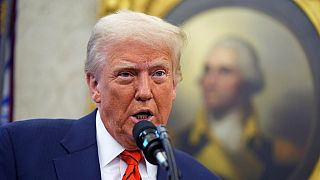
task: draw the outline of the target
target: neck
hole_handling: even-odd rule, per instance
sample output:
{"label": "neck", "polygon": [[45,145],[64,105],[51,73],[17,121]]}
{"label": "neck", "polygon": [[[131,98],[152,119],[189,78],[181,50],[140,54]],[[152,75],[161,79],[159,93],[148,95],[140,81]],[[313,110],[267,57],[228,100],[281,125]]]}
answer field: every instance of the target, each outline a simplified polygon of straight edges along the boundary
{"label": "neck", "polygon": [[242,119],[244,119],[248,116],[249,110],[250,112],[251,107],[250,103],[235,103],[232,105],[227,107],[214,109],[207,109],[208,115],[212,118],[209,118],[215,121],[220,121],[226,118],[231,115],[235,115]]}

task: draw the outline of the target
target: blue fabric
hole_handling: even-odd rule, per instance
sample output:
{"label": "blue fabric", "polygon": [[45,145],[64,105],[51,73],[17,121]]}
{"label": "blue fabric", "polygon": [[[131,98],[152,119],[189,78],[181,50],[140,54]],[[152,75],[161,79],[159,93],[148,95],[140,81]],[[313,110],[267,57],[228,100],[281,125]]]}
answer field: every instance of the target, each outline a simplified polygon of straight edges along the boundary
{"label": "blue fabric", "polygon": [[[0,179],[3,180],[57,180],[70,180],[74,179],[79,180],[95,180],[101,179],[97,149],[95,120],[96,110],[90,114],[76,121],[61,119],[40,119],[15,122],[5,126],[0,127]],[[209,180],[219,179],[190,156],[180,151],[175,150],[176,161],[183,180],[204,179]],[[164,169],[158,168],[158,175],[157,179],[167,179],[167,174]]]}

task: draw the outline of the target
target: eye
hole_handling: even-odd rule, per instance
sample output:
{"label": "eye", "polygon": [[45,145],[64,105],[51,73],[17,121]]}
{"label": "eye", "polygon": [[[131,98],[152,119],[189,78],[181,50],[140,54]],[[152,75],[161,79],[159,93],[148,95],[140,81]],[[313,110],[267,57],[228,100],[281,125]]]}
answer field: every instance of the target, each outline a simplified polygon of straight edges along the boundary
{"label": "eye", "polygon": [[134,74],[132,72],[128,71],[122,71],[118,73],[117,76],[118,81],[122,83],[128,83],[132,81],[134,77]]}
{"label": "eye", "polygon": [[205,75],[209,73],[210,71],[210,67],[207,65],[205,65],[203,69],[203,74]]}
{"label": "eye", "polygon": [[154,71],[152,75],[152,79],[153,79],[155,83],[161,83],[165,81],[167,76],[167,72],[164,70],[157,70],[155,71]]}
{"label": "eye", "polygon": [[166,72],[163,70],[158,70],[154,72],[153,75],[153,76],[158,77],[162,77],[166,75]]}
{"label": "eye", "polygon": [[127,78],[133,76],[132,73],[128,72],[119,72],[118,75],[120,77]]}
{"label": "eye", "polygon": [[221,67],[223,68],[219,69],[219,73],[224,75],[228,75],[233,73],[233,69],[225,67]]}

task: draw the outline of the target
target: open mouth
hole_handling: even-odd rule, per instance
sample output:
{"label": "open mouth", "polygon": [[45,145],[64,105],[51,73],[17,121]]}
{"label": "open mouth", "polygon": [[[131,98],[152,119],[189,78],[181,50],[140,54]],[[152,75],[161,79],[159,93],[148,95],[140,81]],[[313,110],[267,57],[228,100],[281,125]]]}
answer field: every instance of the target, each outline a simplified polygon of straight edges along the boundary
{"label": "open mouth", "polygon": [[137,120],[141,121],[142,120],[146,120],[150,119],[153,115],[150,111],[141,111],[143,112],[139,112],[133,115],[133,118],[134,116]]}

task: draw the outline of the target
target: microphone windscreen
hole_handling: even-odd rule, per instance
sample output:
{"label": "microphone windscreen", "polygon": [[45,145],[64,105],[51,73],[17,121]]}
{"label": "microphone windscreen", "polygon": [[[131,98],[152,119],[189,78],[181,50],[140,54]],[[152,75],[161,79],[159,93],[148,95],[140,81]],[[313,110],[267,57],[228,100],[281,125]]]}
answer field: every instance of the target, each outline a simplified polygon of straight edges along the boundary
{"label": "microphone windscreen", "polygon": [[132,134],[133,134],[134,139],[137,141],[139,141],[139,136],[141,132],[147,129],[155,129],[156,131],[156,127],[152,122],[144,120],[142,121],[140,121],[134,125]]}

